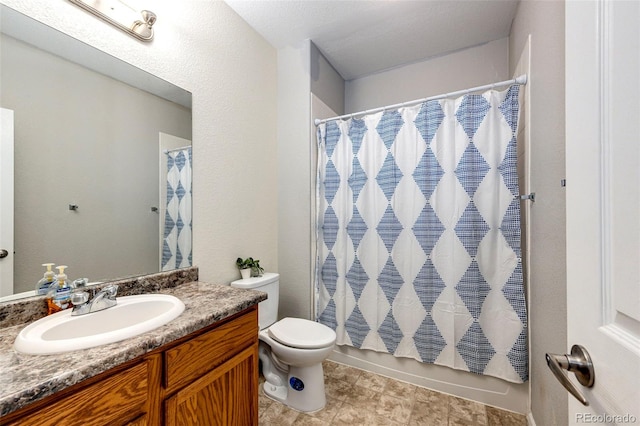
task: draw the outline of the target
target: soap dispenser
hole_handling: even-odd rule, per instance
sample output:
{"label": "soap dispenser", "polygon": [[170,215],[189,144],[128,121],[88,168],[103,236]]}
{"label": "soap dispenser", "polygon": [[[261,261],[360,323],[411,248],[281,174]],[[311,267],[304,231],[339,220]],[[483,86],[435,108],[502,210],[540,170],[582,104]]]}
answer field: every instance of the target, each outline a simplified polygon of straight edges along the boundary
{"label": "soap dispenser", "polygon": [[52,272],[53,263],[46,263],[41,265],[47,268],[47,270],[44,274],[43,278],[38,281],[35,288],[35,295],[46,295],[49,291],[53,284],[57,284],[57,280],[53,271]]}
{"label": "soap dispenser", "polygon": [[56,277],[57,281],[57,285],[52,286],[47,296],[47,302],[48,314],[51,314],[72,307],[71,300],[71,295],[72,289],[68,281],[67,276],[64,272],[66,265],[57,266],[58,272]]}

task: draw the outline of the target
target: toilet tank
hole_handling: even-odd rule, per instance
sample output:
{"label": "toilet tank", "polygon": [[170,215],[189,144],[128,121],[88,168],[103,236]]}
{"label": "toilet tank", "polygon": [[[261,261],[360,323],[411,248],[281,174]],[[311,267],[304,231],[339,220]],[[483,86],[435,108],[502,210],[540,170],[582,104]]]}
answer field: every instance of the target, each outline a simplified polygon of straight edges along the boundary
{"label": "toilet tank", "polygon": [[276,322],[278,313],[279,289],[279,274],[275,273],[265,273],[260,277],[255,277],[233,281],[230,285],[235,288],[250,289],[264,292],[268,294],[267,300],[259,303],[258,312],[258,318],[260,331],[265,328]]}

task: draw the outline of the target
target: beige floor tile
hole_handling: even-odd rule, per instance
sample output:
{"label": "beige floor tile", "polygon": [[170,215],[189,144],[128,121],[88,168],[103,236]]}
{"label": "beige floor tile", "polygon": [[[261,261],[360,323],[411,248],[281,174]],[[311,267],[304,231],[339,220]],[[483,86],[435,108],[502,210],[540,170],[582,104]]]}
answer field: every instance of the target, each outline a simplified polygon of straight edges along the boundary
{"label": "beige floor tile", "polygon": [[360,375],[363,371],[359,369],[349,366],[337,363],[332,362],[328,362],[322,365],[325,373],[325,378],[330,378],[347,382],[353,385],[357,381]]}
{"label": "beige floor tile", "polygon": [[416,387],[415,393],[416,395],[416,401],[420,401],[432,403],[439,403],[449,405],[449,395],[429,389],[421,387]]}
{"label": "beige floor tile", "polygon": [[321,410],[311,413],[302,413],[302,416],[307,417],[312,417],[324,423],[322,424],[330,424],[333,419],[339,410],[343,403],[342,401],[328,396],[326,398],[326,403],[325,407]]}
{"label": "beige floor tile", "polygon": [[331,424],[332,426],[336,425],[353,426],[351,425],[364,426],[402,426],[402,424],[398,423],[387,417],[376,414],[376,412],[371,410],[364,410],[346,403],[345,402]]}
{"label": "beige floor tile", "polygon": [[343,404],[333,420],[332,425],[368,425],[367,420],[370,420],[372,413],[355,407],[347,403],[343,403]]}
{"label": "beige floor tile", "polygon": [[380,398],[379,402],[376,406],[376,413],[380,416],[401,424],[407,424],[413,409],[413,399],[409,400],[390,396],[383,393]]}
{"label": "beige floor tile", "polygon": [[367,426],[371,425],[380,426],[403,426],[407,424],[403,423],[399,423],[387,418],[383,416],[375,415],[371,421],[367,424]]}
{"label": "beige floor tile", "polygon": [[408,424],[412,426],[446,426],[448,423],[448,416],[449,412],[448,401],[446,398],[442,398],[434,397],[431,402],[417,400],[414,404]]}
{"label": "beige floor tile", "polygon": [[324,371],[325,376],[330,372],[336,368],[339,364],[331,361],[326,360],[322,362],[323,369],[323,373]]}
{"label": "beige floor tile", "polygon": [[264,413],[273,402],[273,400],[269,398],[265,395],[264,394],[261,388],[260,389],[258,397],[258,401],[259,413]]}
{"label": "beige floor tile", "polygon": [[487,424],[482,422],[479,418],[474,415],[471,419],[463,418],[455,416],[449,416],[448,422],[448,426],[483,426]]}
{"label": "beige floor tile", "polygon": [[327,397],[333,398],[342,401],[344,401],[348,395],[354,393],[354,385],[344,381],[334,379],[328,376],[325,380],[325,392]]}
{"label": "beige floor tile", "polygon": [[373,373],[365,371],[362,371],[356,382],[356,385],[368,389],[378,392],[382,392],[388,381],[391,380],[383,376]]}
{"label": "beige floor tile", "polygon": [[502,410],[492,407],[486,407],[487,418],[487,422],[488,426],[527,426],[526,418],[524,415],[506,411]]}
{"label": "beige floor tile", "polygon": [[293,425],[300,412],[291,409],[285,405],[274,401],[259,417],[258,425],[271,426],[288,426]]}
{"label": "beige floor tile", "polygon": [[449,399],[449,424],[465,424],[464,421],[468,425],[487,425],[486,406],[480,403],[452,396]]}
{"label": "beige floor tile", "polygon": [[318,418],[307,415],[303,413],[300,413],[293,423],[293,426],[325,426],[330,425],[330,422],[325,421]]}
{"label": "beige floor tile", "polygon": [[[258,401],[259,405],[259,426],[265,426],[332,426],[336,425],[393,426],[526,426],[526,416],[491,407],[472,401],[452,396],[410,384],[390,379],[380,375],[326,360],[323,364],[325,379],[325,387],[327,402],[325,408],[314,413],[301,413],[265,396],[261,387]],[[260,383],[265,382],[261,376]]]}
{"label": "beige floor tile", "polygon": [[375,407],[379,404],[380,398],[382,394],[366,388],[357,386],[354,386],[354,392],[348,394],[345,399],[345,403],[347,403],[357,408],[364,410],[375,411]]}
{"label": "beige floor tile", "polygon": [[416,392],[417,386],[415,385],[400,381],[394,380],[388,380],[383,391],[384,394],[387,395],[403,399],[415,400],[416,396]]}

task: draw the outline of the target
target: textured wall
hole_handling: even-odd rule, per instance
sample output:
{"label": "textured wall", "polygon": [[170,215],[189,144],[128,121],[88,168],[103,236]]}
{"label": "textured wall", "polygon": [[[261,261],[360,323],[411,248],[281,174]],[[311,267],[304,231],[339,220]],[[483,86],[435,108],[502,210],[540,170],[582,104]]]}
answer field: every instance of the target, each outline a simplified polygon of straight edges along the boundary
{"label": "textured wall", "polygon": [[310,44],[310,67],[311,91],[329,107],[338,114],[343,114],[345,97],[345,81],[341,76],[333,67],[315,45],[312,41]]}
{"label": "textured wall", "polygon": [[349,113],[417,99],[508,79],[508,39],[505,38],[449,54],[356,79],[346,82],[345,112]]}
{"label": "textured wall", "polygon": [[0,0],[5,4],[67,34],[188,90],[193,93],[194,213],[194,263],[199,266],[201,279],[216,282],[227,282],[240,277],[234,263],[238,256],[258,258],[267,270],[278,270],[277,241],[277,149],[276,132],[277,52],[222,1],[186,0],[178,2],[171,0],[156,0],[150,8],[158,17],[155,27],[155,39],[150,43],[140,42],[66,1],[32,0]]}
{"label": "textured wall", "polygon": [[531,34],[530,115],[529,129],[531,138],[531,190],[536,193],[536,200],[530,210],[530,320],[531,336],[530,347],[531,357],[530,374],[532,414],[537,425],[562,425],[567,423],[567,393],[547,368],[544,352],[565,353],[567,346],[565,220],[565,193],[559,182],[565,177],[564,114],[564,2],[546,2],[531,0],[522,0],[512,27],[510,43],[510,68],[514,69],[529,34]]}

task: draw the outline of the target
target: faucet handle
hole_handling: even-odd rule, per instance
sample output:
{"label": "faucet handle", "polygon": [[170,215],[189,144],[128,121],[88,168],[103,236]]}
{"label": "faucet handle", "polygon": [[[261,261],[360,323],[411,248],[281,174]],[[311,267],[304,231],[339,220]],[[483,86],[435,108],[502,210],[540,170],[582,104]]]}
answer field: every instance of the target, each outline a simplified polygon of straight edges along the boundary
{"label": "faucet handle", "polygon": [[111,284],[101,290],[101,292],[104,292],[106,297],[109,298],[115,298],[116,294],[117,294],[118,286],[114,284]]}
{"label": "faucet handle", "polygon": [[86,286],[89,282],[89,279],[87,278],[79,278],[73,281],[73,287],[78,288],[82,288]]}
{"label": "faucet handle", "polygon": [[83,304],[87,303],[89,299],[89,295],[87,292],[83,291],[81,292],[76,292],[72,294],[71,299],[71,303],[75,306],[83,305]]}

